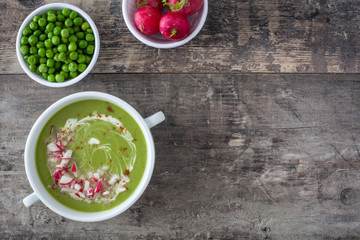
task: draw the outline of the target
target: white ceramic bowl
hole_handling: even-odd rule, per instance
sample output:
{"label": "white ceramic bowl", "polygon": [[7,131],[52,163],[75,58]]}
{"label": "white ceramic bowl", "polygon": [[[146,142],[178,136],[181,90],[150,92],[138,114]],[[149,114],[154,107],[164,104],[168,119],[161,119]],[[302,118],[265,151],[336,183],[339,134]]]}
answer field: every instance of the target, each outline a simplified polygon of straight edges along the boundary
{"label": "white ceramic bowl", "polygon": [[[53,211],[62,216],[74,220],[84,222],[93,222],[105,220],[113,217],[123,212],[133,205],[142,194],[146,188],[152,175],[155,159],[155,151],[153,139],[150,130],[150,128],[165,120],[164,114],[159,112],[145,119],[132,107],[121,99],[111,95],[99,92],[81,92],[70,95],[59,100],[53,104],[37,119],[30,132],[26,143],[24,156],[25,160],[25,168],[28,179],[34,192],[28,196],[23,200],[25,206],[28,207],[40,200]],[[61,109],[70,104],[81,100],[92,99],[107,101],[118,106],[130,114],[137,123],[142,131],[144,135],[147,147],[147,160],[144,172],[139,184],[132,195],[125,201],[114,208],[105,211],[89,213],[77,211],[69,208],[55,200],[48,192],[38,176],[35,164],[35,152],[37,140],[44,126],[51,117]]]}
{"label": "white ceramic bowl", "polygon": [[138,40],[147,45],[156,48],[174,48],[185,44],[195,37],[199,33],[203,26],[205,22],[207,16],[208,10],[208,0],[204,0],[203,7],[195,14],[186,18],[189,20],[191,28],[190,27],[190,32],[189,36],[182,40],[178,41],[172,41],[167,39],[162,36],[160,32],[153,35],[145,35],[141,33],[136,27],[134,20],[134,16],[137,9],[136,2],[135,0],[123,0],[122,9],[123,17],[127,26],[130,31]]}
{"label": "white ceramic bowl", "polygon": [[[51,87],[64,87],[69,86],[78,82],[84,78],[93,68],[97,60],[99,54],[100,46],[100,39],[99,34],[97,28],[95,24],[88,14],[79,8],[75,6],[69,4],[63,3],[51,3],[53,4],[48,4],[38,8],[31,13],[24,21],[21,26],[18,33],[16,41],[16,48],[17,56],[21,66],[28,76],[39,83]],[[76,11],[85,21],[89,23],[93,32],[95,39],[95,50],[91,61],[87,66],[86,70],[73,79],[67,80],[61,83],[57,82],[50,82],[44,79],[40,76],[35,73],[30,71],[28,67],[28,63],[24,62],[23,56],[20,52],[21,43],[20,42],[22,35],[23,30],[31,23],[34,16],[43,14],[47,12],[47,11],[51,9],[55,11],[60,10],[66,8]]]}

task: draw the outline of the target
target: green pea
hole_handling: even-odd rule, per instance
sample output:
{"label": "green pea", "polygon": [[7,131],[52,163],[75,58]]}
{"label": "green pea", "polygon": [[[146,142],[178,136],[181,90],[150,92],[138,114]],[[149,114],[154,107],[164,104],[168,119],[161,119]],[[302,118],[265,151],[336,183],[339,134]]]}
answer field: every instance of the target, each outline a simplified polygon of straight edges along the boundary
{"label": "green pea", "polygon": [[29,44],[33,46],[34,45],[36,45],[38,41],[38,37],[34,35],[31,35],[28,39]]}
{"label": "green pea", "polygon": [[27,60],[29,57],[29,55],[25,55],[23,58],[26,63],[27,61]]}
{"label": "green pea", "polygon": [[47,49],[46,52],[46,57],[50,59],[54,57],[54,51],[53,53],[52,49]]}
{"label": "green pea", "polygon": [[66,27],[72,27],[73,25],[73,21],[69,18],[68,17],[65,21],[65,23],[64,23]]}
{"label": "green pea", "polygon": [[45,57],[46,56],[46,52],[45,48],[39,48],[38,51],[39,56],[41,57]]}
{"label": "green pea", "polygon": [[70,35],[73,35],[75,32],[73,28],[69,27],[66,29],[69,31]]}
{"label": "green pea", "polygon": [[66,18],[63,14],[62,15],[61,13],[57,15],[57,20],[61,22],[64,22]]}
{"label": "green pea", "polygon": [[65,44],[67,44],[69,42],[68,39],[69,38],[61,38],[61,42]]}
{"label": "green pea", "polygon": [[71,52],[73,52],[77,50],[77,46],[75,42],[71,42],[68,46],[68,50]]}
{"label": "green pea", "polygon": [[42,34],[41,30],[37,30],[35,31],[34,31],[33,35],[37,36],[38,37]]}
{"label": "green pea", "polygon": [[52,32],[55,27],[55,24],[52,22],[51,22],[46,25],[46,29],[48,32]]}
{"label": "green pea", "polygon": [[69,76],[69,73],[68,72],[60,71],[60,74],[63,75],[66,80]]}
{"label": "green pea", "polygon": [[51,67],[49,68],[48,69],[48,74],[52,74],[55,73],[56,70],[55,67]]}
{"label": "green pea", "polygon": [[47,16],[47,21],[51,22],[55,22],[57,19],[56,15],[55,14],[51,14]]}
{"label": "green pea", "polygon": [[85,55],[81,54],[79,54],[78,57],[77,62],[79,63],[83,63],[87,60],[86,59]]}
{"label": "green pea", "polygon": [[20,47],[20,53],[23,55],[27,55],[29,52],[29,47],[27,45],[23,45],[25,46]]}
{"label": "green pea", "polygon": [[30,49],[30,54],[36,54],[38,52],[38,48],[35,46],[31,46]]}
{"label": "green pea", "polygon": [[40,18],[38,21],[38,25],[41,26],[45,26],[47,22],[45,18]]}
{"label": "green pea", "polygon": [[72,60],[76,60],[78,57],[78,53],[76,52],[71,52],[69,56],[70,59]]}
{"label": "green pea", "polygon": [[76,26],[74,28],[74,32],[76,33],[81,31],[80,27]]}
{"label": "green pea", "polygon": [[59,58],[58,60],[59,53],[55,53],[55,54],[53,58],[56,62],[60,62]]}
{"label": "green pea", "polygon": [[76,35],[78,39],[84,39],[85,35],[84,32],[77,32]]}
{"label": "green pea", "polygon": [[41,19],[42,18],[46,19],[47,15],[45,13],[41,15]]}
{"label": "green pea", "polygon": [[56,23],[55,21],[55,26],[58,27],[62,28],[64,24],[61,22],[57,21]]}
{"label": "green pea", "polygon": [[53,45],[59,45],[60,43],[60,37],[56,36],[54,36],[53,35],[52,40]]}
{"label": "green pea", "polygon": [[88,45],[87,41],[83,40],[80,40],[79,44],[79,48],[84,49],[88,46]]}
{"label": "green pea", "polygon": [[82,22],[81,28],[84,32],[85,31],[90,28],[90,26],[88,22],[84,22],[83,24]]}
{"label": "green pea", "polygon": [[75,19],[77,17],[78,13],[75,11],[71,11],[71,12],[69,16],[71,19]]}
{"label": "green pea", "polygon": [[86,61],[85,59],[86,64],[89,64],[91,61],[92,59],[93,58],[87,55],[84,57],[86,57]]}
{"label": "green pea", "polygon": [[48,15],[52,15],[56,14],[55,11],[50,9],[50,10],[47,11],[47,15],[50,16]]}
{"label": "green pea", "polygon": [[46,73],[42,73],[42,77],[47,80],[48,76],[48,74]]}
{"label": "green pea", "polygon": [[60,44],[57,49],[59,50],[57,51],[61,53],[62,52],[66,52],[67,48],[65,44]]}
{"label": "green pea", "polygon": [[37,49],[38,48],[44,48],[45,44],[44,46],[44,42],[40,41],[36,44]]}
{"label": "green pea", "polygon": [[82,64],[78,64],[78,71],[81,72],[85,71],[86,67],[86,64],[80,63]]}
{"label": "green pea", "polygon": [[90,55],[92,55],[94,53],[94,49],[95,49],[94,45],[88,45],[86,49],[86,53]]}
{"label": "green pea", "polygon": [[46,39],[44,42],[44,46],[47,48],[52,48],[53,45],[51,40],[50,39]]}
{"label": "green pea", "polygon": [[54,82],[55,80],[55,76],[53,74],[49,74],[47,80],[50,82]]}
{"label": "green pea", "polygon": [[29,27],[33,30],[37,30],[39,26],[36,22],[31,22],[29,25]]}
{"label": "green pea", "polygon": [[53,47],[53,52],[56,53],[58,53],[57,47],[55,47],[54,49]]}
{"label": "green pea", "polygon": [[68,65],[67,64],[63,64],[61,69],[63,70],[61,71],[68,72],[69,72]]}
{"label": "green pea", "polygon": [[63,38],[67,38],[71,35],[70,34],[68,29],[62,29],[61,31],[61,35]]}
{"label": "green pea", "polygon": [[41,57],[39,61],[40,64],[46,64],[47,60],[47,58],[43,57]]}
{"label": "green pea", "polygon": [[32,31],[30,27],[26,27],[23,31],[23,35],[26,36],[32,34]]}
{"label": "green pea", "polygon": [[62,62],[56,62],[55,65],[55,69],[58,69],[56,70],[61,69],[62,64],[60,63]]}
{"label": "green pea", "polygon": [[58,57],[59,61],[65,61],[66,59],[66,53],[65,52],[61,52],[61,54],[60,52]]}
{"label": "green pea", "polygon": [[21,45],[27,45],[28,43],[28,37],[23,36],[20,41]]}
{"label": "green pea", "polygon": [[68,69],[70,72],[74,72],[77,71],[77,64],[75,62],[71,62],[70,64],[69,62]]}
{"label": "green pea", "polygon": [[61,32],[61,27],[58,27],[58,26],[54,28],[53,32],[55,36],[59,36]]}
{"label": "green pea", "polygon": [[27,59],[28,64],[33,65],[35,65],[37,61],[35,56],[33,55],[31,55],[28,59],[28,61]]}
{"label": "green pea", "polygon": [[77,42],[78,40],[76,36],[75,35],[71,35],[68,40],[70,41],[68,42]]}
{"label": "green pea", "polygon": [[79,49],[76,51],[80,54],[83,54],[85,52],[81,49]]}
{"label": "green pea", "polygon": [[39,40],[42,41],[46,40],[47,39],[47,35],[46,34],[42,34],[39,36]]}
{"label": "green pea", "polygon": [[71,64],[69,63],[74,62],[69,58],[68,58],[63,62],[66,64]]}
{"label": "green pea", "polygon": [[51,33],[48,33],[48,39],[50,39],[54,36],[53,32],[49,32]]}
{"label": "green pea", "polygon": [[64,79],[64,75],[60,74],[56,74],[55,79],[57,82],[64,82],[65,78]]}
{"label": "green pea", "polygon": [[29,69],[31,72],[35,72],[37,67],[36,66],[35,64],[31,64],[29,65]]}
{"label": "green pea", "polygon": [[71,11],[70,9],[66,9],[66,8],[62,10],[62,14],[66,17],[68,17],[70,15]]}
{"label": "green pea", "polygon": [[69,72],[69,74],[70,78],[74,78],[78,76],[78,72],[76,71],[72,72]]}
{"label": "green pea", "polygon": [[35,74],[41,75],[42,74],[39,69],[39,66],[37,67],[35,72],[37,73]]}
{"label": "green pea", "polygon": [[40,16],[34,16],[33,18],[33,22],[38,22],[38,21],[40,18]]}
{"label": "green pea", "polygon": [[46,66],[50,68],[53,67],[54,67],[55,63],[56,62],[52,59],[47,59]]}
{"label": "green pea", "polygon": [[73,21],[75,26],[80,27],[81,25],[81,23],[82,25],[84,21],[83,20],[81,17],[78,17],[73,20],[75,21]]}

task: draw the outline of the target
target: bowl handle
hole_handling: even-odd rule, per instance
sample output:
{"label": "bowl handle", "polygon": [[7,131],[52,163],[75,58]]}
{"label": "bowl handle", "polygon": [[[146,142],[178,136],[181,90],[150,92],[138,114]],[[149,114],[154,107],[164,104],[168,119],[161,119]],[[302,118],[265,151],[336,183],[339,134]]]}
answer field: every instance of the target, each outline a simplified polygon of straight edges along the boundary
{"label": "bowl handle", "polygon": [[146,118],[145,117],[145,121],[148,127],[151,128],[155,126],[165,120],[165,116],[163,112],[161,111],[158,112]]}
{"label": "bowl handle", "polygon": [[38,196],[34,193],[33,193],[29,195],[23,199],[23,204],[24,202],[25,207],[27,207],[27,208],[31,206],[37,202],[39,201],[39,200]]}

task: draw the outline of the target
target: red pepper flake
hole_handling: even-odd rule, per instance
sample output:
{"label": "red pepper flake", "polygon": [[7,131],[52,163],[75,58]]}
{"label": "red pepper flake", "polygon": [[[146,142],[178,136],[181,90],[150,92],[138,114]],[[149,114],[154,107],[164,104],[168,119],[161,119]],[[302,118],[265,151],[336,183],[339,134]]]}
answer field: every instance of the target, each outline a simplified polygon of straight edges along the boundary
{"label": "red pepper flake", "polygon": [[113,126],[113,130],[116,130],[115,126],[114,128]]}
{"label": "red pepper flake", "polygon": [[120,126],[120,130],[123,131],[124,131],[125,128],[122,126]]}
{"label": "red pepper flake", "polygon": [[116,123],[116,125],[119,125],[119,123]]}
{"label": "red pepper flake", "polygon": [[135,138],[131,141],[134,142],[138,140]]}
{"label": "red pepper flake", "polygon": [[110,159],[109,162],[112,162],[114,160]]}
{"label": "red pepper flake", "polygon": [[93,114],[89,113],[89,117],[92,117],[92,115]]}
{"label": "red pepper flake", "polygon": [[99,118],[103,117],[99,114],[97,114],[97,117]]}
{"label": "red pepper flake", "polygon": [[106,133],[103,133],[103,135],[106,135]]}
{"label": "red pepper flake", "polygon": [[80,115],[78,112],[77,114],[78,118]]}
{"label": "red pepper flake", "polygon": [[128,150],[126,149],[128,148],[123,148],[124,151]]}
{"label": "red pepper flake", "polygon": [[80,140],[80,144],[83,144],[82,140],[81,142]]}
{"label": "red pepper flake", "polygon": [[107,109],[108,111],[114,113],[114,110],[110,107],[112,106],[108,106]]}
{"label": "red pepper flake", "polygon": [[107,129],[107,133],[108,132],[111,130]]}
{"label": "red pepper flake", "polygon": [[83,149],[83,147],[80,148]]}
{"label": "red pepper flake", "polygon": [[80,149],[79,145],[78,147],[77,145],[76,149]]}
{"label": "red pepper flake", "polygon": [[108,117],[107,113],[105,116],[106,117]]}
{"label": "red pepper flake", "polygon": [[129,176],[130,172],[129,169],[126,169],[124,172],[125,177],[126,176]]}

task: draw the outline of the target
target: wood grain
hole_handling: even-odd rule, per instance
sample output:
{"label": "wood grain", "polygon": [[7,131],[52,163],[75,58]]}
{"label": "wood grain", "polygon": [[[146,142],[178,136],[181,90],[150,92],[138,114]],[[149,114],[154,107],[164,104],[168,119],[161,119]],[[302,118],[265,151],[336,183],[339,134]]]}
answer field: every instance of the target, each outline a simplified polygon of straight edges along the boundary
{"label": "wood grain", "polygon": [[[0,235],[2,239],[53,239],[58,238],[77,239],[360,239],[360,113],[360,83],[358,75],[295,75],[179,74],[93,74],[71,88],[53,89],[44,87],[22,75],[0,75],[0,111],[1,117],[0,150]],[[23,153],[26,138],[37,117],[53,102],[71,93],[90,90],[103,91],[122,98],[134,107],[145,117],[161,109],[167,117],[166,121],[152,130],[156,147],[156,166],[150,185],[137,203],[123,214],[110,220],[94,224],[73,222],[58,216],[40,202],[27,210],[21,200],[32,191],[24,172]]]}
{"label": "wood grain", "polygon": [[[76,0],[66,1],[80,7],[92,17],[98,27],[101,38],[101,49],[99,58],[93,73],[154,73],[162,72],[173,73],[247,73],[251,72],[270,73],[360,73],[360,67],[359,62],[360,52],[358,40],[360,36],[359,26],[360,20],[360,1],[334,0],[325,1],[319,0],[279,0],[275,1],[259,0],[231,0],[227,1],[209,0],[209,13],[205,26],[197,37],[182,47],[167,50],[151,48],[141,43],[130,33],[125,24],[122,16],[121,1],[107,1],[103,0],[95,1]],[[2,53],[0,57],[0,73],[9,74],[23,74],[16,57],[15,48],[16,34],[22,22],[28,14],[41,5],[54,1],[44,1],[40,0],[26,1],[21,0],[15,1],[6,0],[0,2],[0,8],[3,12],[0,16],[0,49]]]}

